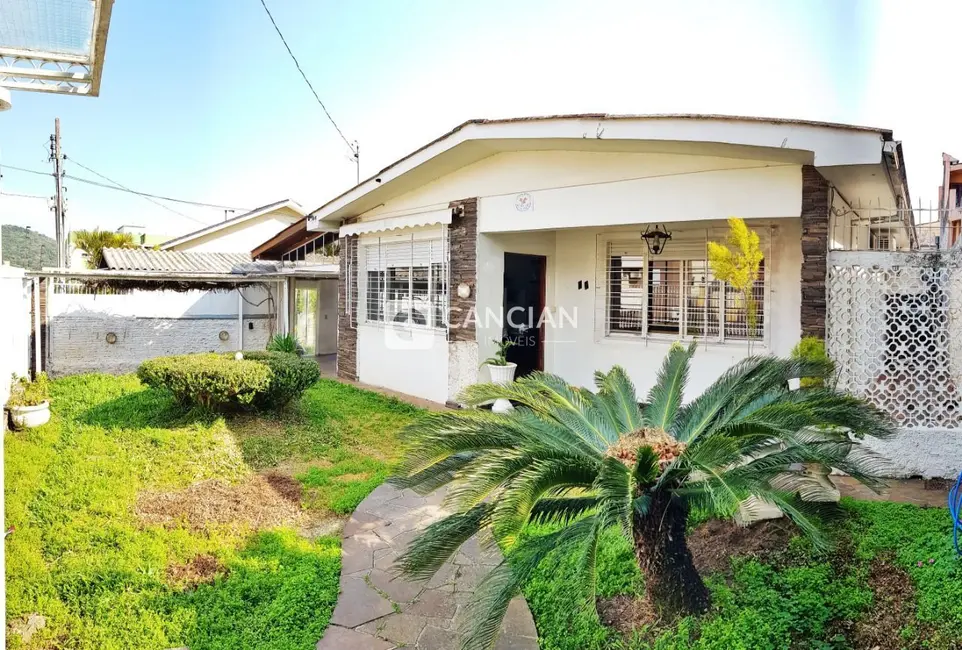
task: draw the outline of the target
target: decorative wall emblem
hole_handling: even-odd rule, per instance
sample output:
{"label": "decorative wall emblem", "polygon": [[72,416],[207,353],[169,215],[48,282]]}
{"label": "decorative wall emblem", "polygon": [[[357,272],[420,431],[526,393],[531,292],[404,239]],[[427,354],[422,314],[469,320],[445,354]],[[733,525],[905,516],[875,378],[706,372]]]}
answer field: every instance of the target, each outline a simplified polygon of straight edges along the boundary
{"label": "decorative wall emblem", "polygon": [[533,199],[529,193],[520,193],[516,195],[515,204],[516,210],[520,212],[533,211]]}

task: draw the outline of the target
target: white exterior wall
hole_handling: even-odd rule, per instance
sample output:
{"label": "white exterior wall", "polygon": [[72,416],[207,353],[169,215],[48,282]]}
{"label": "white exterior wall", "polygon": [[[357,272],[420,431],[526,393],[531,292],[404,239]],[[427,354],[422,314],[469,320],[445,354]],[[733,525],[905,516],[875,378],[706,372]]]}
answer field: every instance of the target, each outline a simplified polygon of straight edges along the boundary
{"label": "white exterior wall", "polygon": [[[607,236],[618,238],[638,236],[638,230],[606,229],[566,229],[547,233],[502,234],[481,235],[479,246],[479,358],[486,358],[496,351],[492,339],[501,337],[497,323],[484,323],[482,305],[501,306],[503,298],[503,253],[508,252],[547,256],[545,303],[558,327],[552,327],[546,318],[544,362],[546,370],[578,385],[593,386],[594,370],[606,370],[617,364],[626,368],[642,395],[653,385],[656,373],[674,338],[604,337],[603,323],[595,323],[606,316],[597,309],[604,301],[605,287],[597,284],[599,262],[597,241]],[[801,276],[800,218],[774,221],[775,229],[766,259],[768,314],[767,341],[752,341],[752,353],[787,356],[800,338]],[[686,397],[691,398],[704,390],[728,368],[749,354],[746,341],[701,342],[694,359]],[[766,234],[769,226],[751,222],[752,227]],[[589,281],[590,290],[578,290],[578,281]],[[561,309],[575,321],[575,327],[561,317]],[[483,371],[479,379],[488,381]]]}
{"label": "white exterior wall", "polygon": [[[665,223],[670,230],[721,226],[729,216],[764,220],[764,228],[775,225],[777,230],[768,259],[769,341],[753,343],[753,352],[788,354],[800,337],[801,269],[801,166],[740,158],[680,154],[555,151],[518,151],[492,155],[390,201],[360,216],[360,222],[443,209],[453,200],[479,196],[478,225],[477,344],[449,346],[439,335],[418,359],[416,376],[410,374],[409,356],[391,354],[383,342],[383,332],[359,332],[357,349],[359,380],[439,401],[453,398],[469,381],[488,380],[487,371],[477,369],[477,361],[492,355],[501,333],[499,321],[485,319],[485,308],[501,312],[505,251],[546,256],[546,307],[557,319],[560,308],[578,315],[578,327],[545,332],[544,368],[578,384],[592,386],[593,371],[619,363],[627,368],[643,393],[651,384],[671,341],[650,339],[616,340],[598,336],[594,321],[597,304],[596,287],[598,235],[619,230],[631,237],[639,236],[646,223]],[[695,359],[688,396],[701,391],[731,365],[749,354],[745,342],[703,343]],[[528,193],[532,207],[522,211],[516,209],[519,192]],[[577,280],[590,280],[592,291],[578,291]]]}
{"label": "white exterior wall", "polygon": [[0,264],[0,305],[3,305],[4,315],[0,320],[0,377],[0,409],[9,397],[11,375],[27,376],[29,371],[30,345],[30,282],[24,282],[24,270]]}
{"label": "white exterior wall", "polygon": [[[48,371],[55,376],[88,372],[124,373],[135,371],[142,361],[153,357],[198,352],[228,352],[240,349],[264,350],[276,325],[270,316],[275,312],[264,288],[249,287],[242,290],[247,300],[260,306],[244,303],[243,330],[238,329],[238,291],[191,291],[182,293],[165,291],[135,291],[129,294],[113,295],[65,294],[50,292],[48,296],[48,324],[49,334]],[[116,333],[117,341],[112,344],[106,342],[107,332]],[[228,331],[228,341],[220,341],[220,331]],[[277,289],[272,286],[273,298],[277,300]]]}
{"label": "white exterior wall", "polygon": [[359,381],[375,386],[386,388],[443,404],[448,398],[448,344],[445,332],[441,330],[395,327],[388,325],[367,325],[359,323],[357,329],[357,373]]}
{"label": "white exterior wall", "polygon": [[171,247],[170,250],[202,252],[237,253],[248,253],[303,217],[289,209],[285,208],[225,228]]}
{"label": "white exterior wall", "polygon": [[[734,215],[746,218],[800,217],[801,195],[801,166],[740,158],[656,153],[613,153],[557,151],[522,151],[495,154],[416,189],[362,215],[361,222],[408,212],[420,212],[447,207],[448,201],[479,196],[479,232],[520,231],[541,229],[727,218]],[[515,206],[518,192],[529,194],[533,208],[520,213]]]}
{"label": "white exterior wall", "polygon": [[[358,294],[356,307],[358,315],[357,338],[357,376],[359,381],[440,403],[447,401],[449,393],[449,358],[447,334],[443,329],[410,327],[379,322],[365,323],[366,309],[364,300],[366,293],[366,247],[381,240],[387,243],[399,237],[397,232],[387,232],[360,237],[358,244]],[[412,232],[415,239],[441,239],[440,226],[405,230],[400,239],[408,242]]]}

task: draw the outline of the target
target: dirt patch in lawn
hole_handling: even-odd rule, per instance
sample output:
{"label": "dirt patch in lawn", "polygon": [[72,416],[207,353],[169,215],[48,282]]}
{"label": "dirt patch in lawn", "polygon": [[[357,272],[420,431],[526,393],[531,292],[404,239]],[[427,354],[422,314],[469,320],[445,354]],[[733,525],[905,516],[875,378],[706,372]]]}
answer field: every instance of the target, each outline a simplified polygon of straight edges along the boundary
{"label": "dirt patch in lawn", "polygon": [[226,575],[227,569],[217,558],[209,554],[199,554],[187,562],[170,564],[166,570],[167,583],[180,588],[191,589],[201,584],[211,583],[219,576]]}
{"label": "dirt patch in lawn", "polygon": [[300,508],[282,495],[264,476],[256,475],[243,482],[233,485],[221,480],[210,480],[196,483],[184,490],[169,492],[147,491],[139,493],[134,512],[143,523],[175,528],[185,525],[194,530],[203,529],[210,525],[235,525],[257,529],[263,529],[297,524],[301,517]]}
{"label": "dirt patch in lawn", "polygon": [[797,529],[794,524],[785,519],[761,521],[750,526],[742,526],[730,520],[711,520],[696,528],[688,537],[688,545],[692,553],[696,568],[702,575],[721,572],[728,573],[731,569],[731,558],[737,556],[746,556],[764,559],[784,550],[793,536],[797,535]]}
{"label": "dirt patch in lawn", "polygon": [[624,638],[630,638],[635,630],[648,626],[648,632],[653,638],[657,637],[664,624],[656,609],[648,599],[639,595],[624,594],[597,600],[597,609],[600,620],[604,625],[618,631]]}
{"label": "dirt patch in lawn", "polygon": [[[874,593],[874,601],[872,607],[846,631],[853,647],[880,650],[896,650],[925,647],[922,639],[929,635],[930,630],[920,628],[920,624],[916,617],[916,607],[915,588],[909,575],[905,570],[891,563],[889,559],[880,558],[872,562],[867,583]],[[915,638],[906,638],[902,636],[903,630],[915,628]]]}
{"label": "dirt patch in lawn", "polygon": [[300,504],[301,498],[303,494],[303,487],[300,482],[288,475],[275,472],[264,474],[264,478],[271,487],[282,497],[288,501],[295,504]]}

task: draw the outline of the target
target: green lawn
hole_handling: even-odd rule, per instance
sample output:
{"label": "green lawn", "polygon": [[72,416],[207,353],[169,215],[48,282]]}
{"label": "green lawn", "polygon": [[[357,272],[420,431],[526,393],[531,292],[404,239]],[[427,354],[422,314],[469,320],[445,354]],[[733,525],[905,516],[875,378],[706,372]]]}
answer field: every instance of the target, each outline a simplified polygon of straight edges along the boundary
{"label": "green lawn", "polygon": [[[53,420],[46,427],[5,435],[6,525],[16,529],[6,542],[7,621],[35,613],[46,616],[47,626],[33,637],[28,648],[146,649],[312,649],[327,625],[337,597],[340,559],[339,536],[311,538],[294,524],[257,529],[225,521],[200,525],[186,517],[176,525],[145,524],[137,515],[138,493],[178,493],[205,480],[220,479],[230,486],[245,484],[257,471],[292,476],[304,487],[299,505],[289,507],[313,524],[350,512],[387,474],[395,457],[394,433],[419,413],[413,406],[324,379],[281,415],[266,417],[245,416],[227,419],[200,412],[182,412],[166,392],[144,388],[134,376],[83,375],[57,381],[52,385]],[[203,579],[191,579],[192,567],[209,566]],[[21,647],[18,637],[10,637],[7,647]]]}
{"label": "green lawn", "polygon": [[[877,502],[859,502],[843,499],[845,517],[836,527],[837,544],[832,552],[819,554],[800,536],[764,560],[735,556],[727,569],[707,577],[714,601],[712,611],[706,616],[644,626],[627,638],[602,625],[595,613],[571,609],[570,577],[582,558],[578,554],[549,558],[524,589],[538,628],[542,650],[769,650],[780,649],[843,650],[918,648],[956,650],[962,638],[962,565],[951,544],[951,523],[946,509]],[[643,585],[627,542],[611,534],[600,547],[598,561],[598,593],[603,598],[639,593]],[[527,535],[545,534],[548,528],[530,528]]]}

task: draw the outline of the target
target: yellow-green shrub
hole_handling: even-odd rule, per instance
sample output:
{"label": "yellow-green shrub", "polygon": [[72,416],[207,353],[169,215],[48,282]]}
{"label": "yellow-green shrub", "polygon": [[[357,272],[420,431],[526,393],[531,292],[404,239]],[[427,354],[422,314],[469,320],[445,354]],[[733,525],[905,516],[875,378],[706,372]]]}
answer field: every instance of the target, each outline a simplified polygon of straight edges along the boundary
{"label": "yellow-green shrub", "polygon": [[320,376],[317,364],[312,359],[303,359],[288,353],[253,351],[243,353],[243,359],[236,360],[233,353],[190,354],[156,358],[146,361],[139,368],[138,375],[142,382],[153,387],[165,388],[171,391],[181,403],[199,405],[216,410],[234,410],[244,408],[264,410],[281,408],[319,380]]}

